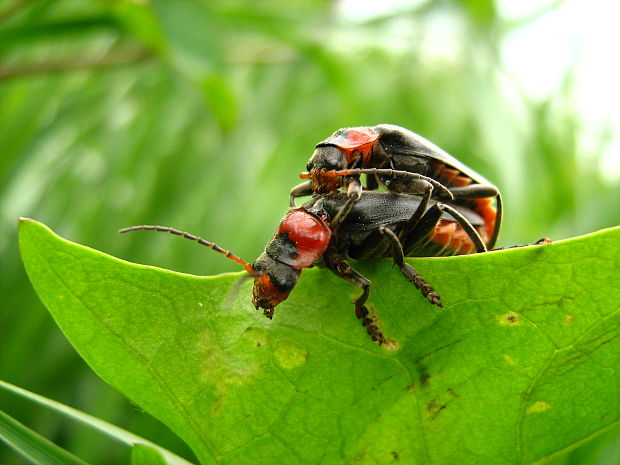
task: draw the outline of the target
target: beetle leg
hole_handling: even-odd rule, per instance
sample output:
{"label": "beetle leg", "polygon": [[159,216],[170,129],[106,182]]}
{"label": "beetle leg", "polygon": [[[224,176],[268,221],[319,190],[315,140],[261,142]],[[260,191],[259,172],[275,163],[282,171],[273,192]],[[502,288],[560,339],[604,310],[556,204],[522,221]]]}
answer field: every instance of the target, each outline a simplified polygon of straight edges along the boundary
{"label": "beetle leg", "polygon": [[499,233],[500,226],[502,221],[503,214],[503,210],[502,199],[501,195],[497,195],[496,200],[496,208],[495,227],[492,235],[488,242],[488,247],[493,248],[497,240]]}
{"label": "beetle leg", "polygon": [[421,202],[412,215],[402,226],[403,228],[398,236],[399,241],[403,241],[405,237],[407,232],[413,230],[417,226],[424,214],[427,210],[428,206],[433,190],[433,186],[429,183],[423,180],[419,180],[418,183],[425,189],[421,192],[422,196]]}
{"label": "beetle leg", "polygon": [[354,197],[357,201],[361,197],[362,191],[362,186],[359,177],[351,177],[346,180],[345,184],[347,192],[347,197]]}
{"label": "beetle leg", "polygon": [[379,329],[374,318],[370,314],[365,304],[370,294],[371,281],[350,267],[350,266],[340,255],[333,253],[328,253],[323,256],[326,265],[334,274],[359,288],[363,289],[363,293],[355,302],[355,313],[358,319],[360,319],[362,324],[366,329],[372,340],[381,345],[387,342],[387,340]]}
{"label": "beetle leg", "polygon": [[[495,186],[482,184],[470,184],[470,185],[459,187],[452,187],[448,189],[451,192],[455,199],[472,199],[489,198],[498,196],[499,192]],[[440,197],[447,198],[442,193],[438,193]]]}
{"label": "beetle leg", "polygon": [[[355,176],[347,176],[343,177],[343,184],[346,190],[348,198],[354,197],[358,200],[360,198],[363,190],[359,175]],[[360,164],[362,159],[358,158],[354,164],[353,167],[357,168]]]}
{"label": "beetle leg", "polygon": [[545,238],[538,239],[538,240],[531,244],[519,244],[511,246],[505,247],[501,247],[493,249],[491,250],[496,251],[506,250],[508,249],[525,247],[532,246],[543,245],[547,245],[552,243],[554,242],[550,239],[545,237]]}
{"label": "beetle leg", "polygon": [[301,183],[291,189],[289,198],[290,206],[292,207],[296,207],[295,198],[310,195],[313,193],[310,180],[305,182]]}
{"label": "beetle leg", "polygon": [[342,223],[347,216],[351,210],[353,206],[358,199],[355,195],[347,198],[346,202],[334,218],[330,223],[329,226],[332,231],[332,236],[334,236],[337,232]]}
{"label": "beetle leg", "polygon": [[375,190],[379,187],[379,183],[377,179],[376,175],[366,175],[366,186],[363,188],[366,190]]}
{"label": "beetle leg", "polygon": [[[365,168],[361,169],[355,168],[356,169],[333,170],[323,172],[322,175],[328,177],[351,176],[358,176],[362,174],[384,176],[402,176],[411,179],[412,185],[416,185],[416,181],[423,180],[433,185],[437,192],[442,192],[447,199],[452,200],[453,196],[448,188],[434,179],[417,173],[399,170],[374,168]],[[305,177],[307,173],[303,173],[299,176]]]}
{"label": "beetle leg", "polygon": [[439,202],[428,209],[419,221],[415,228],[409,230],[405,229],[400,233],[398,233],[406,239],[401,243],[407,257],[412,250],[423,241],[424,241],[437,225],[441,218],[443,211],[438,206]]}
{"label": "beetle leg", "polygon": [[404,254],[401,242],[395,233],[385,226],[380,226],[379,230],[388,240],[392,246],[394,262],[399,266],[401,272],[405,277],[408,280],[413,283],[416,288],[420,290],[423,296],[431,303],[439,307],[443,307],[439,295],[435,292],[433,287],[429,285],[424,278],[420,276],[418,272],[410,265],[404,261]]}
{"label": "beetle leg", "polygon": [[536,241],[533,245],[551,244],[553,242],[551,239],[544,237],[546,238],[542,238]]}

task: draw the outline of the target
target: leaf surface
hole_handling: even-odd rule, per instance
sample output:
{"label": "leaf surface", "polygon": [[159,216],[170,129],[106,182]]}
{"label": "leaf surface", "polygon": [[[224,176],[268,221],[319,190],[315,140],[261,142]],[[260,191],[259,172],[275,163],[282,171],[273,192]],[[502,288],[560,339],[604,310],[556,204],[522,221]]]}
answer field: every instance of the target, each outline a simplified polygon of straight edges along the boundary
{"label": "leaf surface", "polygon": [[[620,309],[619,265],[620,227],[549,245],[522,248],[465,257],[418,259],[409,261],[442,294],[443,310],[429,305],[388,261],[359,262],[353,266],[373,281],[370,305],[391,345],[379,347],[371,341],[355,317],[351,302],[360,292],[323,269],[305,270],[298,286],[269,322],[250,305],[251,282],[244,283],[237,294],[231,295],[241,274],[198,277],[126,262],[60,238],[40,223],[27,219],[21,223],[20,240],[23,259],[36,290],[72,344],[99,375],[186,440],[203,464],[366,464],[383,463],[430,464],[544,464],[619,423]],[[207,250],[205,260],[215,259]]]}

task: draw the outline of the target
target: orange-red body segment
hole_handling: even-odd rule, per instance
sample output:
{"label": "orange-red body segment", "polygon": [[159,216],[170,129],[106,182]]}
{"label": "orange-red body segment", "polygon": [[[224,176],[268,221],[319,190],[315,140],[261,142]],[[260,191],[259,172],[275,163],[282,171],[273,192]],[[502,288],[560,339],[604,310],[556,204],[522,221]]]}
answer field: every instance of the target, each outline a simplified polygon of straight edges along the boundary
{"label": "orange-red body segment", "polygon": [[290,265],[294,268],[307,268],[316,262],[325,252],[329,244],[331,237],[331,231],[328,225],[319,218],[300,208],[289,212],[282,221],[277,233],[286,233],[288,238],[296,248],[297,253],[293,261]]}
{"label": "orange-red body segment", "polygon": [[354,128],[350,128],[330,138],[327,142],[338,147],[346,158],[347,166],[361,156],[362,158],[362,166],[366,166],[369,161],[372,154],[372,150],[373,146],[380,136],[379,134],[368,127],[358,127]]}
{"label": "orange-red body segment", "polygon": [[[278,290],[271,278],[268,274],[259,274],[254,278],[253,293],[253,304],[257,309],[260,307],[267,309],[272,309],[288,297],[289,293]],[[266,315],[270,318],[272,316]]]}

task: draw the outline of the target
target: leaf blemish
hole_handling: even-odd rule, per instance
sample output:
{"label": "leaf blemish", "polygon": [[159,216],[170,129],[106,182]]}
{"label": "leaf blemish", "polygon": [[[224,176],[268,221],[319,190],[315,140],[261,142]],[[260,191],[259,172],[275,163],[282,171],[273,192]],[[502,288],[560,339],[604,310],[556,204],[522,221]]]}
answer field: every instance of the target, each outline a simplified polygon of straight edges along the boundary
{"label": "leaf blemish", "polygon": [[509,312],[509,313],[502,315],[495,316],[498,321],[500,325],[521,325],[522,321],[518,313],[513,312]]}
{"label": "leaf blemish", "polygon": [[566,314],[563,319],[562,324],[565,326],[571,324],[574,318],[575,317],[571,314]]}
{"label": "leaf blemish", "polygon": [[308,358],[308,354],[306,348],[293,342],[287,341],[279,341],[274,352],[274,357],[277,365],[285,369],[291,369],[304,364]]}
{"label": "leaf blemish", "polygon": [[528,414],[541,413],[549,409],[552,406],[548,403],[543,401],[539,401],[535,402],[527,408],[526,413]]}
{"label": "leaf blemish", "polygon": [[259,328],[247,327],[244,333],[244,337],[252,343],[256,347],[261,347],[267,345],[267,332],[264,328]]}
{"label": "leaf blemish", "polygon": [[429,413],[436,409],[437,404],[437,400],[436,399],[432,399],[426,406],[426,412]]}
{"label": "leaf blemish", "polygon": [[436,399],[432,399],[426,406],[426,412],[427,416],[429,416],[431,421],[435,420],[442,411],[447,408],[448,404],[449,403],[439,404]]}
{"label": "leaf blemish", "polygon": [[[214,414],[218,411],[227,395],[228,390],[230,386],[240,386],[254,379],[261,370],[259,359],[252,355],[240,350],[238,346],[226,347],[221,346],[210,330],[206,330],[199,342],[199,350],[203,357],[202,372],[202,381],[213,388],[219,398],[213,408]],[[266,340],[265,330],[253,332],[254,340]]]}
{"label": "leaf blemish", "polygon": [[419,379],[418,380],[421,386],[426,386],[431,378],[430,372],[429,374],[428,369],[425,364],[418,364],[417,366],[417,370],[419,375]]}

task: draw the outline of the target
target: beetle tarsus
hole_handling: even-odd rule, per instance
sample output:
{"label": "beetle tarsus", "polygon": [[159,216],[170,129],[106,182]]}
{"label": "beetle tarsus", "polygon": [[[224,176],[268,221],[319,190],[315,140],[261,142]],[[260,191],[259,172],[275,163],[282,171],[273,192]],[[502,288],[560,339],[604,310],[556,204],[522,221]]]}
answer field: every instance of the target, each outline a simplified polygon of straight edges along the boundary
{"label": "beetle tarsus", "polygon": [[[404,275],[420,290],[422,294],[430,303],[435,305],[441,308],[443,308],[440,295],[434,291],[434,288],[427,283],[426,280],[419,275],[416,270],[410,267],[412,271],[408,271],[408,273],[403,272]],[[413,273],[412,272],[416,274],[411,280],[409,277],[409,273]]]}
{"label": "beetle tarsus", "polygon": [[369,313],[368,309],[363,305],[361,306],[356,306],[356,315],[361,321],[362,326],[366,327],[367,333],[370,335],[371,339],[381,345],[385,344],[387,341],[385,337],[378,327],[375,320]]}
{"label": "beetle tarsus", "polygon": [[440,300],[440,296],[437,293],[433,292],[429,292],[426,296],[430,303],[435,305],[443,309],[443,305]]}
{"label": "beetle tarsus", "polygon": [[531,246],[543,245],[552,244],[553,242],[551,239],[547,238],[542,238],[538,240],[531,244],[519,244],[511,246],[505,247],[494,248],[493,251],[497,251],[506,250],[514,248],[519,248]]}
{"label": "beetle tarsus", "polygon": [[544,237],[546,238],[542,238],[536,241],[533,245],[551,244],[553,242],[551,239]]}

